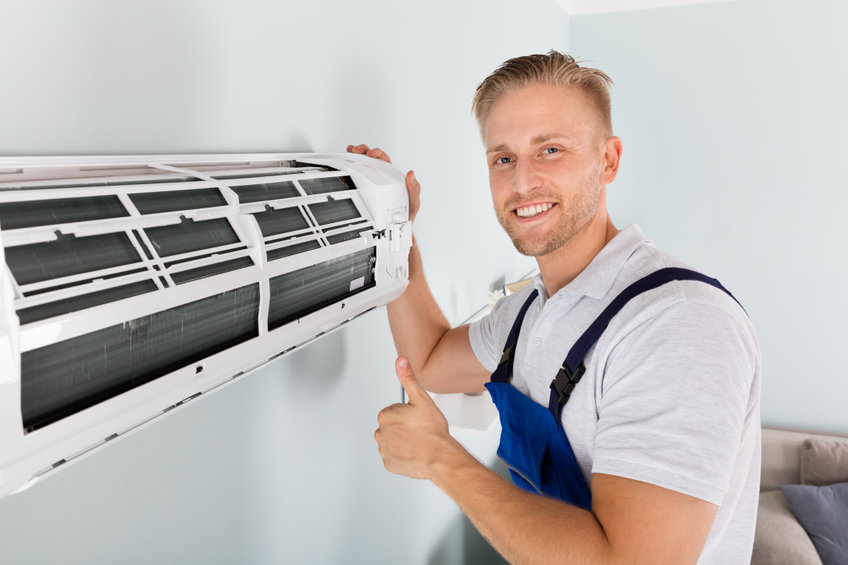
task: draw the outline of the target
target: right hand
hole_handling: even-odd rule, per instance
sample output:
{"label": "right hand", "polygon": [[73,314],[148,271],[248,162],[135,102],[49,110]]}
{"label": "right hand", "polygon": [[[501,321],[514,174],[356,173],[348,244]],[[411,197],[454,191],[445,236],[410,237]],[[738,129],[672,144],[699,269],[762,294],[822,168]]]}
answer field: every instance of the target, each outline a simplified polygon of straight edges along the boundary
{"label": "right hand", "polygon": [[[405,181],[408,194],[409,204],[409,221],[412,222],[420,209],[420,184],[415,177],[414,171],[411,170],[406,173]],[[370,148],[367,144],[349,145],[346,152],[366,155],[373,158],[381,159],[391,164],[392,162],[389,156],[384,151],[379,148]]]}

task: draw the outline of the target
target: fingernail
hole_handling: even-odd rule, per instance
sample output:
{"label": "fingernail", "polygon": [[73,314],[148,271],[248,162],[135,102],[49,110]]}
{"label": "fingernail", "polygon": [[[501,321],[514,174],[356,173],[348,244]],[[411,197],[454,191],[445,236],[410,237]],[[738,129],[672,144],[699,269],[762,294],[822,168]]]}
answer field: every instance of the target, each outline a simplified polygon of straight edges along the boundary
{"label": "fingernail", "polygon": [[399,360],[399,366],[405,368],[409,366],[409,363],[408,359],[404,357]]}

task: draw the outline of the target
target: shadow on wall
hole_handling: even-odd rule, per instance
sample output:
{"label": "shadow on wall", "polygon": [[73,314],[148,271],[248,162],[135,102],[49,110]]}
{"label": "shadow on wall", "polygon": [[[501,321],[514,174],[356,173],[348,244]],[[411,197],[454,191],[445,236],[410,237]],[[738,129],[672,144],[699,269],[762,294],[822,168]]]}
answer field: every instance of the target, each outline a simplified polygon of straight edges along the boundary
{"label": "shadow on wall", "polygon": [[297,379],[291,379],[293,386],[303,385],[312,389],[325,390],[342,378],[347,361],[344,334],[344,330],[337,330],[304,348],[292,353],[288,358],[288,370]]}
{"label": "shadow on wall", "polygon": [[[507,565],[508,563],[489,543],[479,532],[464,513],[459,513],[456,519],[451,522],[442,538],[436,546],[434,553],[428,558],[427,565]],[[508,477],[508,471],[504,463],[498,458],[491,469],[504,478]],[[461,563],[456,563],[455,556],[462,556]]]}

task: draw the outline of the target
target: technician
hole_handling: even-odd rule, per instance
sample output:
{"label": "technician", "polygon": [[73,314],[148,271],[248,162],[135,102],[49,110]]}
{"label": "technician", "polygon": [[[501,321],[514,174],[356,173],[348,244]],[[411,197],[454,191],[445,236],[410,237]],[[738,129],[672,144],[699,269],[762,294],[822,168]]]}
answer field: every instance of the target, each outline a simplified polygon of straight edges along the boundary
{"label": "technician", "polygon": [[[572,57],[555,51],[508,60],[478,86],[473,104],[486,152],[492,197],[497,217],[519,252],[536,258],[540,273],[529,286],[501,300],[486,319],[452,329],[428,289],[417,244],[410,250],[410,285],[387,309],[398,353],[396,370],[410,401],[381,410],[375,437],[387,471],[429,480],[453,498],[479,530],[508,561],[517,563],[748,564],[752,552],[760,469],[760,356],[756,337],[745,311],[719,283],[653,246],[635,224],[618,231],[607,212],[606,188],[617,176],[623,144],[611,131],[609,78],[601,71],[579,65]],[[424,388],[434,392],[490,391],[503,423],[499,453],[510,469],[512,484],[482,465],[449,434],[448,424]],[[411,170],[406,179],[412,218],[419,209],[420,186]],[[390,161],[384,151],[359,144],[347,150]]]}

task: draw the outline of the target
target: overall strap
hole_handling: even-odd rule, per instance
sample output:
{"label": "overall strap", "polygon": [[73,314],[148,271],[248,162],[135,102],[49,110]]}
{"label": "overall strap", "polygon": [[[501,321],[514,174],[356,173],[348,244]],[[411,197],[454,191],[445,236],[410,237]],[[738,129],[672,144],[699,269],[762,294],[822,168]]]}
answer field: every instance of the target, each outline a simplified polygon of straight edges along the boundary
{"label": "overall strap", "polygon": [[532,303],[538,295],[538,289],[534,289],[529,296],[521,308],[513,325],[508,335],[503,354],[495,371],[491,377],[491,382],[499,382],[506,383],[511,382],[514,356],[520,330],[522,324],[527,311]]}
{"label": "overall strap", "polygon": [[568,400],[572,391],[585,372],[584,359],[589,350],[599,339],[615,315],[632,299],[638,295],[661,286],[669,282],[680,280],[690,280],[699,281],[715,287],[725,292],[738,303],[731,293],[717,280],[692,270],[681,268],[663,268],[635,282],[622,291],[605,309],[576,342],[571,349],[552,383],[549,404],[549,410],[560,420],[563,407]]}

